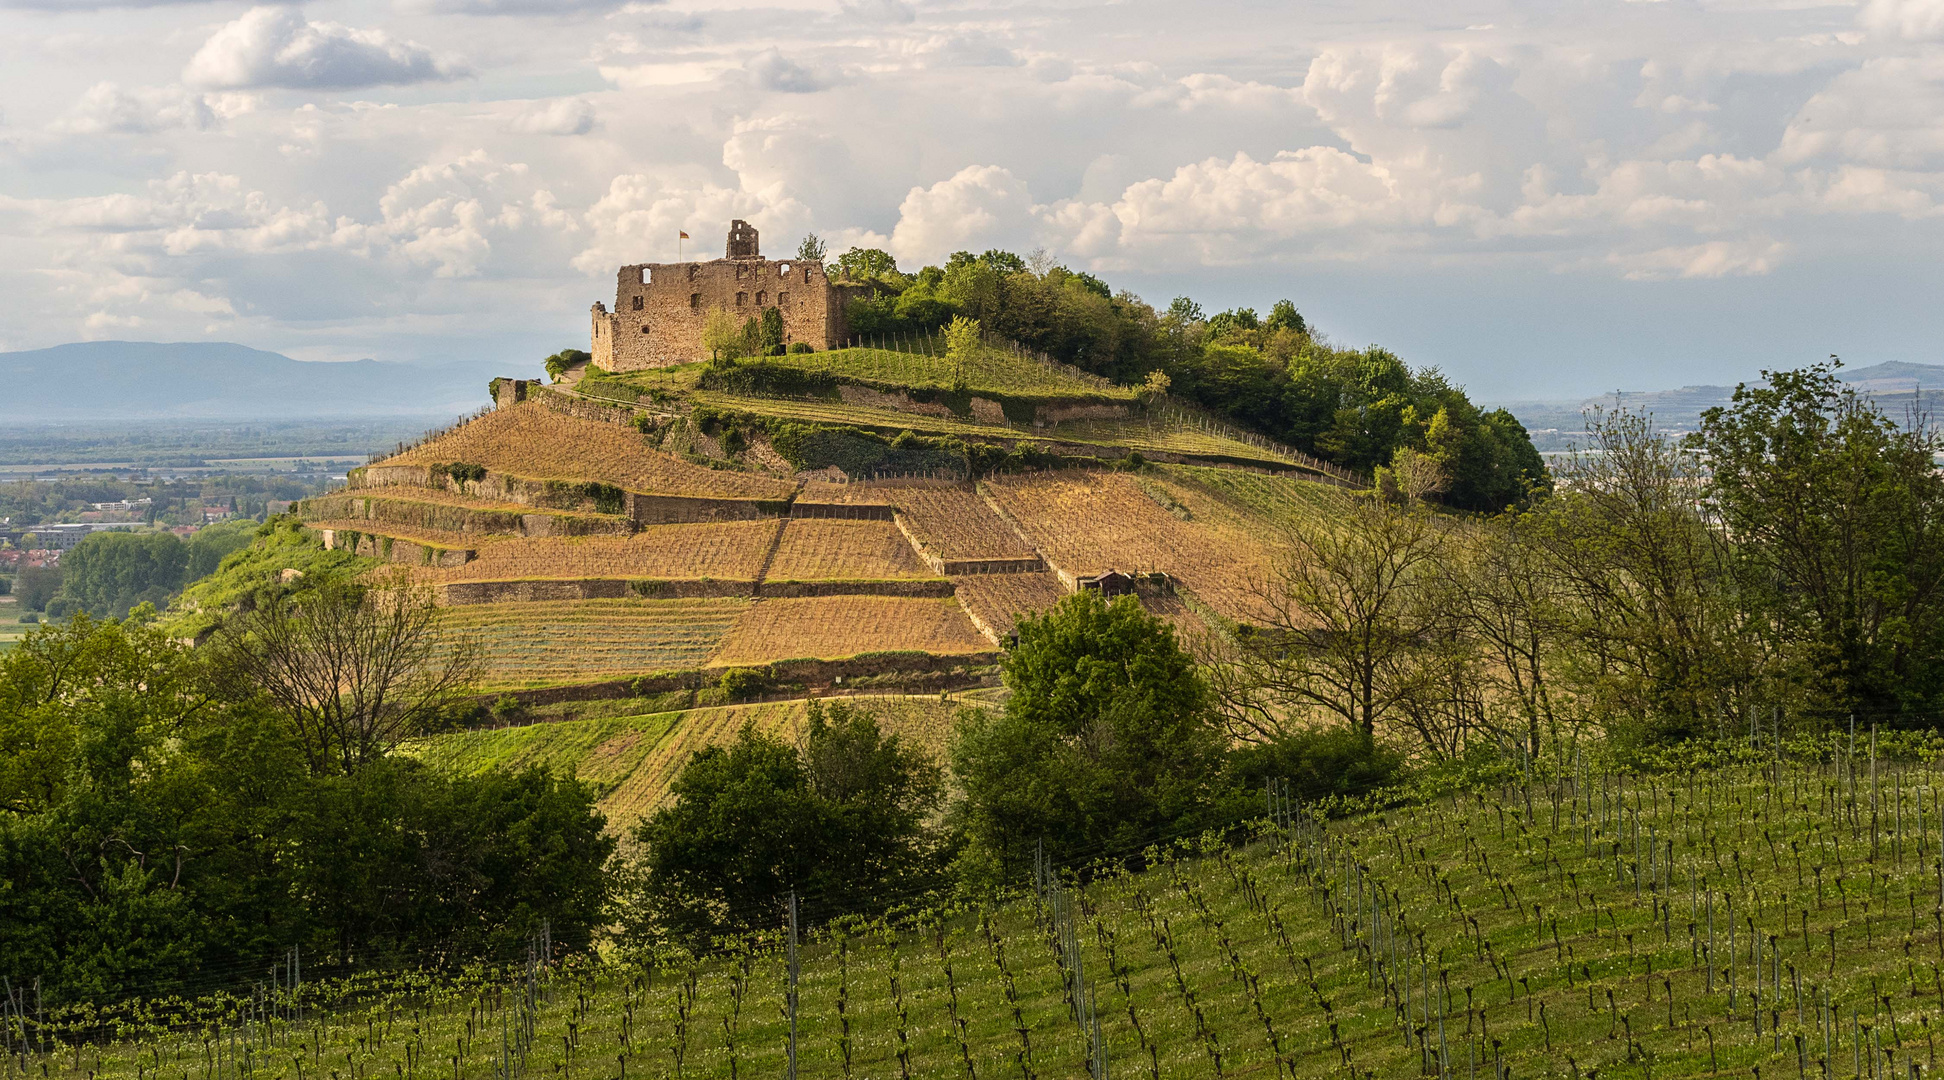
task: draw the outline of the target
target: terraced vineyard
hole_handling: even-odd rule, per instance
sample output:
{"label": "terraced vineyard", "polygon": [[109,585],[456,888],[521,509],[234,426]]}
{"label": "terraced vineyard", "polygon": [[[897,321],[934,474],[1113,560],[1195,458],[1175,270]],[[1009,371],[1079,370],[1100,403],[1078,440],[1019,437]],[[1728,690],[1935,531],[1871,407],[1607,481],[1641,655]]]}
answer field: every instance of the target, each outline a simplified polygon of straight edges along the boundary
{"label": "terraced vineyard", "polygon": [[489,666],[480,689],[491,691],[702,668],[750,608],[749,601],[735,599],[671,600],[632,599],[482,604],[446,608],[440,614],[444,628],[480,640]]}
{"label": "terraced vineyard", "polygon": [[706,468],[649,448],[641,434],[620,425],[562,415],[532,401],[497,409],[430,442],[389,459],[381,464],[428,465],[459,461],[530,479],[597,480],[640,493],[775,499],[789,498],[795,491],[795,482],[752,474]]}
{"label": "terraced vineyard", "polygon": [[1004,519],[1000,518],[971,485],[906,487],[896,490],[893,499],[911,534],[939,557],[946,560],[1031,557],[1033,550]]}
{"label": "terraced vineyard", "polygon": [[963,605],[1003,639],[1015,631],[1017,616],[1038,613],[1051,607],[1068,593],[1054,574],[1046,572],[1027,574],[980,574],[954,578],[956,595]]}
{"label": "terraced vineyard", "polygon": [[422,580],[441,582],[602,578],[755,580],[782,524],[781,520],[649,526],[632,536],[539,538],[479,546],[477,558],[463,566],[415,571]]}
{"label": "terraced vineyard", "polygon": [[937,576],[917,558],[908,542],[891,522],[800,519],[787,522],[769,569],[768,581],[862,580],[909,580],[931,578]]}
{"label": "terraced vineyard", "polygon": [[1934,854],[1944,845],[1939,778],[1930,767],[1876,760],[1835,740],[1798,756],[1746,752],[1731,766],[1629,774],[1583,765],[1467,788],[1333,823],[1277,809],[1247,846],[1158,851],[1153,868],[935,912],[917,920],[806,936],[791,1021],[791,969],[777,936],[702,957],[668,957],[658,969],[591,965],[362,986],[354,999],[332,984],[308,986],[301,1022],[280,993],[257,999],[246,1026],[237,999],[211,1003],[189,1030],[75,1051],[38,1042],[15,1062],[47,1080],[142,1080],[151,1072],[216,1080],[219,1045],[257,1080],[298,1080],[336,1061],[345,1075],[478,1078],[598,1071],[704,1078],[785,1075],[793,1044],[798,1077],[1380,1077],[1899,1077],[1931,1073],[1944,1005],[1944,912]]}
{"label": "terraced vineyard", "polygon": [[1261,621],[1257,587],[1272,571],[1274,534],[1259,520],[1254,534],[1197,521],[1189,509],[1180,515],[1164,508],[1128,474],[1067,472],[1029,476],[994,478],[985,489],[1056,567],[1084,577],[1110,570],[1169,573],[1223,617],[1244,621]]}
{"label": "terraced vineyard", "polygon": [[880,652],[915,651],[948,656],[988,652],[993,647],[977,632],[954,600],[871,596],[832,596],[824,597],[769,599],[757,602],[730,635],[712,661],[718,666],[759,664],[787,658],[833,659]]}

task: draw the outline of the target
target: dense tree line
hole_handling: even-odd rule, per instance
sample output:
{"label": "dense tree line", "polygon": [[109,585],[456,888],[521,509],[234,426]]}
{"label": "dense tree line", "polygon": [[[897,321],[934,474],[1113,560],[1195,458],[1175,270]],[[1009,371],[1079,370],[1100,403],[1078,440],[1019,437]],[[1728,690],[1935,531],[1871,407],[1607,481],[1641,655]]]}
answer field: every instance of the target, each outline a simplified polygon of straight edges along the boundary
{"label": "dense tree line", "polygon": [[167,532],[108,531],[90,534],[62,557],[58,593],[40,604],[53,619],[84,612],[99,618],[122,618],[142,603],[165,608],[172,597],[188,585],[214,573],[226,557],[251,545],[259,527],[254,520],[223,523],[198,530],[185,540]]}
{"label": "dense tree line", "polygon": [[[279,596],[231,621],[215,643],[192,651],[156,627],[151,608],[139,608],[124,622],[78,616],[34,634],[0,658],[0,971],[17,986],[41,979],[53,1001],[100,1000],[222,985],[297,946],[319,971],[399,962],[436,963],[512,953],[545,923],[566,948],[586,948],[605,919],[613,844],[585,786],[535,770],[459,778],[436,773],[392,752],[400,737],[450,721],[474,661],[464,645],[433,640],[422,604],[404,591],[368,591],[341,584]],[[386,694],[359,693],[334,673],[393,671]]]}
{"label": "dense tree line", "polygon": [[1382,348],[1344,349],[1320,340],[1290,301],[1280,301],[1265,318],[1248,308],[1209,314],[1185,297],[1159,312],[1129,292],[1116,292],[1095,276],[1000,251],[954,253],[945,264],[905,275],[888,253],[856,248],[838,258],[831,269],[839,279],[871,286],[870,294],[849,304],[852,330],[867,337],[932,331],[959,317],[975,319],[987,330],[1123,384],[1140,384],[1153,372],[1166,374],[1171,392],[1313,455],[1368,473],[1394,470],[1401,454],[1444,503],[1469,510],[1500,510],[1548,482],[1548,472],[1521,424],[1507,410],[1482,410],[1435,369],[1414,370]]}

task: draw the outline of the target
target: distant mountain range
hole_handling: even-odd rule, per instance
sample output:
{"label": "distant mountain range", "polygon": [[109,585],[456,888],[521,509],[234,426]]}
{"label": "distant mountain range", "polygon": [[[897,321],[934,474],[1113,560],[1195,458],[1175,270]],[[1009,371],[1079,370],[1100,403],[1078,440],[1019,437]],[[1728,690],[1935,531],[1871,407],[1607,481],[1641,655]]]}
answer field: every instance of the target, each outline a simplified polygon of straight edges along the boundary
{"label": "distant mountain range", "polygon": [[161,343],[109,341],[71,344],[33,351],[0,353],[0,427],[96,420],[264,420],[417,416],[450,416],[488,403],[488,381],[494,376],[521,374],[499,360],[424,364],[371,361],[307,362],[231,343]]}
{"label": "distant mountain range", "polygon": [[[1731,402],[1734,386],[1697,385],[1672,390],[1610,393],[1578,401],[1505,402],[1505,406],[1533,433],[1534,441],[1542,450],[1584,434],[1584,413],[1596,407],[1611,410],[1617,407],[1652,414],[1656,427],[1673,433],[1696,429],[1702,411]],[[1919,407],[1935,413],[1944,402],[1944,366],[1894,361],[1856,369],[1839,369],[1839,377],[1870,397],[1892,417],[1901,420],[1910,408]]]}

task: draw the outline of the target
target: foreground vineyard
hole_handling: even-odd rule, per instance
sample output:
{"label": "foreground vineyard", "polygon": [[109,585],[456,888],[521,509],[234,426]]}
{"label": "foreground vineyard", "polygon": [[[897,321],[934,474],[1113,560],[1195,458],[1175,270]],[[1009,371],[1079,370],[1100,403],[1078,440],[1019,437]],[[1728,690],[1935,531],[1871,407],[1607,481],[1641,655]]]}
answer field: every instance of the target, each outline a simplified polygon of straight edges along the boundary
{"label": "foreground vineyard", "polygon": [[[1734,767],[1631,777],[1579,769],[1552,782],[1509,783],[1319,826],[1297,813],[1263,826],[1251,845],[1165,859],[1149,870],[903,925],[820,935],[802,945],[797,1023],[800,1076],[1049,1078],[1089,1073],[1092,1044],[1067,999],[1082,984],[1096,1007],[1106,1074],[1125,1077],[1322,1076],[1900,1076],[1931,1068],[1944,989],[1938,776],[1927,768],[1874,760],[1864,744],[1810,762],[1748,756]],[[330,986],[309,987],[303,1020],[280,1019],[284,999],[207,1015],[201,1029],[97,1047],[18,1053],[10,1066],[50,1078],[493,1077],[512,1075],[784,1076],[790,1036],[786,951],[775,941],[652,969],[561,967],[529,984],[521,971],[430,987],[363,988],[354,1002],[329,1011]]]}

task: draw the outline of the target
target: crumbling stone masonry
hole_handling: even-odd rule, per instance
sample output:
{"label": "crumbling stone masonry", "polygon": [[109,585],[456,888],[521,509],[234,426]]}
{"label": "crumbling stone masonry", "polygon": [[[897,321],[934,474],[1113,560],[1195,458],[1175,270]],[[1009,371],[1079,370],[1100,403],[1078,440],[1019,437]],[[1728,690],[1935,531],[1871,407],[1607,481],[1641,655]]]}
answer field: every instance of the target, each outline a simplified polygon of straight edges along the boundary
{"label": "crumbling stone masonry", "polygon": [[711,311],[720,307],[740,321],[759,316],[764,308],[776,307],[782,315],[785,345],[806,342],[820,350],[837,347],[849,337],[843,311],[847,301],[867,287],[832,284],[819,263],[762,259],[757,230],[741,219],[731,222],[724,258],[707,262],[629,265],[619,269],[614,311],[598,302],[592,306],[592,365],[615,372],[665,367],[709,358],[701,340],[704,322]]}

